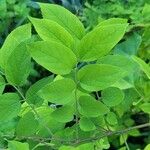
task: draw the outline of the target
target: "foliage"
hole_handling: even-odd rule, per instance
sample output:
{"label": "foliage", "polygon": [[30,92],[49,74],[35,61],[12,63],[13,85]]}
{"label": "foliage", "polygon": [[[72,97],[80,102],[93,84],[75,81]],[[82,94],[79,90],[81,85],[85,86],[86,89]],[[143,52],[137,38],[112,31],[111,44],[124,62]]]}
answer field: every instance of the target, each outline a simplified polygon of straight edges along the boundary
{"label": "foliage", "polygon": [[[127,140],[130,136],[135,137],[140,135],[140,128],[150,127],[149,119],[139,126],[129,115],[142,112],[148,116],[150,112],[150,101],[149,96],[150,83],[149,79],[150,75],[150,69],[148,64],[140,58],[136,56],[138,51],[140,38],[136,38],[132,37],[126,41],[118,44],[125,34],[129,25],[126,19],[118,18],[112,18],[104,21],[97,25],[93,30],[86,33],[83,25],[78,18],[66,9],[58,5],[39,3],[43,18],[40,19],[29,17],[30,23],[21,26],[17,28],[9,34],[0,50],[0,69],[1,67],[0,84],[0,147],[15,150],[23,149],[28,150],[48,149],[71,150],[95,150],[114,148],[127,149],[124,147],[136,148],[132,145],[128,145]],[[38,81],[29,87],[27,91],[23,91],[24,87],[28,85],[32,69],[32,62],[33,60],[43,68],[54,75],[46,77]],[[137,146],[142,149],[148,149],[149,145],[146,146],[149,136],[143,136],[146,144]],[[9,86],[14,89],[10,92],[6,92],[3,88]],[[31,24],[34,28],[37,34],[31,34]],[[132,47],[131,53],[126,53],[126,49]]]}
{"label": "foliage", "polygon": [[124,0],[96,0],[90,1],[92,0],[86,0],[85,5],[86,6],[84,10],[83,9],[83,14],[82,18],[88,28],[92,28],[104,19],[109,19],[107,18],[115,17],[128,18],[131,25],[147,23],[149,23],[149,1],[147,0],[130,0],[132,1]]}
{"label": "foliage", "polygon": [[[4,36],[4,37],[8,35],[7,34],[15,27],[13,26],[18,26],[22,24],[26,19],[28,15],[30,10],[27,5],[30,0],[1,0],[0,3],[0,34]],[[3,38],[1,35],[0,43],[4,42],[3,41]]]}
{"label": "foliage", "polygon": [[[150,54],[149,50],[150,50],[149,34],[150,26],[150,5],[149,0],[100,0],[96,0],[90,1],[92,0],[86,0],[85,3],[85,7],[81,16],[81,19],[84,23],[87,28],[86,29],[86,30],[90,30],[94,28],[98,23],[106,19],[118,17],[127,19],[130,24],[130,26],[128,27],[126,35],[125,40],[129,42],[133,42],[134,38],[141,38],[137,35],[135,35],[135,33],[141,35],[142,37],[142,41],[139,40],[137,43],[139,43],[140,47],[138,51],[139,56],[146,61],[148,61]],[[122,44],[126,47],[126,42]],[[130,47],[131,49],[132,51],[132,47]]]}

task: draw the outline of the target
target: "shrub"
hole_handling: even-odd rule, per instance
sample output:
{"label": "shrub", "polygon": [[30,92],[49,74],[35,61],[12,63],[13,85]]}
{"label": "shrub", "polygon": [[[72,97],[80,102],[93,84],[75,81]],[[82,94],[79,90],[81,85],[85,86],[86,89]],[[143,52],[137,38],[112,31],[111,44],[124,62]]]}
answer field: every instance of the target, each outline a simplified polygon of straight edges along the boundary
{"label": "shrub", "polygon": [[[52,4],[44,4],[40,3],[43,19],[39,19],[31,17],[29,19],[34,27],[38,35],[36,39],[31,34],[31,25],[30,23],[17,28],[9,34],[0,51],[0,64],[1,70],[0,83],[0,137],[1,147],[7,147],[8,142],[8,149],[26,149],[40,149],[79,150],[87,149],[91,150],[98,149],[109,149],[111,143],[112,147],[125,149],[124,143],[129,150],[126,140],[130,136],[136,136],[140,135],[139,129],[150,126],[148,122],[138,125],[134,121],[130,116],[133,113],[142,111],[148,114],[150,113],[149,92],[144,93],[139,91],[135,83],[137,80],[145,78],[143,82],[143,86],[148,85],[150,76],[150,70],[148,65],[142,60],[134,55],[123,55],[115,53],[112,49],[123,37],[126,31],[128,24],[126,19],[118,18],[112,18],[104,21],[97,25],[92,31],[85,33],[85,29],[83,25],[77,17],[64,8],[60,6]],[[31,62],[31,58],[44,68],[54,74],[38,81],[29,87],[27,91],[22,90],[26,84],[32,68]],[[5,92],[5,86],[10,86],[14,88],[14,92]],[[141,145],[141,149],[147,145]],[[149,90],[148,86],[145,90]]]}

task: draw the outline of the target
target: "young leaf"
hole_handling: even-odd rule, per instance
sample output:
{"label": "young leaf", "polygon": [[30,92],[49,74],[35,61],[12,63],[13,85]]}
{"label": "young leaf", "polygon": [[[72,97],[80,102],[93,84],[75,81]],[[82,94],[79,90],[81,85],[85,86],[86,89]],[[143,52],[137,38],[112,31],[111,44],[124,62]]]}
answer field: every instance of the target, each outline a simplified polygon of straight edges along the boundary
{"label": "young leaf", "polygon": [[79,99],[79,104],[81,108],[80,109],[80,113],[85,116],[88,117],[96,117],[107,114],[109,111],[108,107],[99,101],[96,101],[93,97],[89,96],[81,96]]}
{"label": "young leaf", "polygon": [[8,58],[8,60],[5,66],[5,73],[7,81],[11,84],[17,86],[21,86],[25,84],[28,76],[29,76],[30,71],[31,67],[31,58],[29,53],[26,48],[26,43],[22,43],[16,47],[13,51]]}
{"label": "young leaf", "polygon": [[8,141],[8,149],[11,150],[21,150],[19,149],[24,150],[29,150],[29,144],[27,143],[23,143],[16,141]]}
{"label": "young leaf", "polygon": [[105,55],[120,41],[124,34],[126,30],[126,28],[128,24],[126,23],[122,24],[114,24],[110,25],[110,24],[98,27],[99,28],[96,28],[92,31],[85,35],[81,41],[78,48],[78,57],[80,61],[93,61]]}
{"label": "young leaf", "polygon": [[118,88],[114,87],[110,87],[105,89],[102,91],[102,100],[106,105],[110,107],[115,106],[119,104],[123,101],[124,97],[124,95],[123,91]]}
{"label": "young leaf", "polygon": [[29,136],[34,135],[37,130],[38,126],[39,125],[37,120],[36,119],[34,115],[34,113],[30,112],[26,113],[19,121],[16,129],[16,131],[17,136]]}
{"label": "young leaf", "polygon": [[111,112],[109,112],[106,117],[107,122],[111,125],[116,125],[118,121],[117,122],[117,117],[115,113]]}
{"label": "young leaf", "polygon": [[23,25],[17,28],[10,33],[7,37],[1,49],[0,50],[0,66],[4,69],[8,59],[13,50],[22,42],[25,41],[31,37],[31,25],[29,24],[25,24],[27,25]]}
{"label": "young leaf", "polygon": [[146,74],[149,79],[150,79],[150,67],[147,65],[149,64],[147,64],[141,59],[135,56],[132,57],[135,62],[139,65],[142,71]]}
{"label": "young leaf", "polygon": [[39,3],[42,13],[43,17],[44,18],[52,20],[56,22],[66,29],[73,37],[80,39],[84,36],[85,30],[83,25],[78,18],[66,9],[58,5],[50,4]]}
{"label": "young leaf", "polygon": [[61,43],[70,48],[72,48],[73,42],[74,42],[72,36],[61,26],[57,23],[53,21],[46,19],[41,19],[31,18],[31,17],[29,18],[32,23],[34,26],[37,32],[42,39],[46,41],[53,40]]}
{"label": "young leaf", "polygon": [[21,105],[19,101],[19,96],[17,94],[13,93],[6,93],[2,95],[0,95],[0,122],[3,121],[7,121],[15,117],[17,117],[18,113],[19,114],[21,107]]}
{"label": "young leaf", "polygon": [[65,123],[70,121],[73,120],[73,116],[74,118],[73,114],[74,114],[73,108],[69,107],[71,106],[65,105],[67,106],[63,106],[57,109],[53,112],[52,111],[51,117],[52,115],[53,119],[59,122]]}
{"label": "young leaf", "polygon": [[35,106],[39,106],[43,103],[43,99],[38,95],[38,91],[40,90],[46,85],[51,82],[52,82],[53,76],[49,76],[51,77],[47,77],[40,80],[35,83],[30,87],[26,93],[26,102],[30,104],[37,105]]}
{"label": "young leaf", "polygon": [[61,74],[61,75],[70,73],[73,68],[75,65],[77,60],[75,55],[70,49],[63,45],[59,43],[50,41],[41,41],[33,43],[28,46],[28,49],[31,54],[31,55],[35,61],[41,65],[48,70],[56,74]]}
{"label": "young leaf", "polygon": [[80,125],[81,130],[86,131],[91,131],[96,129],[96,128],[93,122],[88,118],[82,117],[79,122],[79,127]]}
{"label": "young leaf", "polygon": [[73,80],[65,78],[65,79],[58,80],[47,85],[39,91],[40,96],[44,99],[49,101],[50,102],[58,104],[67,104],[69,102],[74,100],[74,94],[75,86],[76,86]]}
{"label": "young leaf", "polygon": [[86,89],[88,91],[98,91],[111,86],[113,84],[118,81],[122,78],[126,76],[126,71],[118,67],[110,65],[102,64],[91,64],[89,65],[88,65],[79,70],[78,74],[78,78],[80,82],[82,88]]}
{"label": "young leaf", "polygon": [[144,104],[140,105],[140,107],[142,110],[143,111],[146,113],[149,113],[150,115],[150,103],[142,103]]}

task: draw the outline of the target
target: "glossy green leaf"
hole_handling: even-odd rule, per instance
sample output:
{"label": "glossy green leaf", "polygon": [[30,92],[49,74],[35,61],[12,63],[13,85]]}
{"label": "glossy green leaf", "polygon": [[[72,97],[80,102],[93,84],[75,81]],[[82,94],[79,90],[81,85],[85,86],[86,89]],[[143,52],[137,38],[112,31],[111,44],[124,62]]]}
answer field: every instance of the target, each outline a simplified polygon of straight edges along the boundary
{"label": "glossy green leaf", "polygon": [[74,40],[73,42],[73,40],[72,36],[61,26],[57,23],[53,21],[46,19],[41,19],[31,18],[31,17],[29,18],[32,23],[34,26],[38,34],[43,40],[48,41],[53,40],[61,43],[70,48],[72,48]]}
{"label": "glossy green leaf", "polygon": [[35,61],[48,70],[56,74],[67,74],[71,72],[71,71],[74,67],[76,63],[76,57],[72,51],[70,49],[59,43],[50,41],[40,41],[29,45],[28,48],[28,49],[31,54],[31,55]]}
{"label": "glossy green leaf", "polygon": [[65,79],[58,80],[51,83],[47,85],[42,89],[41,90],[39,93],[42,98],[49,101],[50,102],[58,104],[67,104],[69,102],[74,100],[74,95],[75,95],[74,93],[76,85],[75,84],[73,80],[65,78]]}
{"label": "glossy green leaf", "polygon": [[77,17],[69,11],[63,7],[59,6],[60,5],[49,4],[39,3],[39,5],[40,5],[43,17],[44,18],[52,20],[56,22],[66,29],[73,37],[80,39],[82,38],[85,32],[84,29],[83,25]]}
{"label": "glossy green leaf", "polygon": [[27,80],[28,75],[29,76],[31,68],[31,58],[29,53],[26,48],[26,43],[22,43],[16,47],[13,51],[8,58],[8,60],[5,66],[5,73],[7,81],[11,84],[17,86],[21,86],[25,84]]}
{"label": "glossy green leaf", "polygon": [[149,113],[150,115],[150,103],[146,102],[147,103],[142,103],[144,104],[140,105],[141,110],[145,112],[145,113]]}
{"label": "glossy green leaf", "polygon": [[0,95],[0,121],[6,121],[11,119],[15,117],[17,117],[18,113],[19,115],[21,105],[19,101],[19,96],[17,94],[13,93],[6,93],[2,95]]}
{"label": "glossy green leaf", "polygon": [[53,118],[54,119],[59,122],[65,123],[70,121],[73,120],[74,116],[73,117],[74,112],[72,107],[67,105],[65,106],[61,106],[63,107],[57,108],[54,112],[53,111],[51,115]]}
{"label": "glossy green leaf", "polygon": [[81,41],[79,45],[78,52],[78,57],[80,61],[92,61],[97,59],[105,55],[120,41],[124,34],[126,30],[126,28],[128,24],[126,23],[122,24],[113,24],[103,25],[86,34]]}
{"label": "glossy green leaf", "polygon": [[135,62],[139,65],[142,71],[146,74],[149,79],[150,79],[150,66],[147,65],[149,64],[147,64],[141,59],[135,56],[132,57]]}
{"label": "glossy green leaf", "polygon": [[8,59],[13,50],[22,42],[27,40],[27,39],[31,38],[31,25],[29,24],[25,24],[27,25],[23,25],[17,28],[10,33],[7,37],[1,49],[0,50],[0,66],[4,69]]}
{"label": "glossy green leaf", "polygon": [[93,97],[89,96],[82,96],[79,98],[80,112],[81,114],[88,117],[96,117],[107,114],[109,111],[108,107],[99,101],[95,100]]}
{"label": "glossy green leaf", "polygon": [[29,150],[29,144],[27,143],[22,143],[18,141],[8,141],[8,149],[11,150]]}
{"label": "glossy green leaf", "polygon": [[105,89],[102,91],[102,100],[106,105],[110,107],[115,106],[121,103],[124,99],[124,92],[118,88],[114,87],[110,87]]}
{"label": "glossy green leaf", "polygon": [[101,90],[105,88],[109,87],[113,84],[118,81],[122,78],[126,76],[126,71],[118,67],[110,65],[102,64],[92,64],[88,65],[79,70],[78,75],[78,79],[80,82],[81,87],[89,91],[96,91]]}
{"label": "glossy green leaf", "polygon": [[80,125],[81,130],[86,131],[91,131],[96,129],[96,128],[93,122],[88,118],[82,117],[79,122],[79,127]]}
{"label": "glossy green leaf", "polygon": [[116,125],[118,123],[116,114],[112,112],[109,112],[106,117],[107,122],[111,125]]}
{"label": "glossy green leaf", "polygon": [[26,95],[26,102],[30,104],[37,105],[35,106],[39,106],[43,103],[43,99],[38,95],[38,91],[40,90],[46,85],[52,82],[53,76],[48,77],[44,78],[43,78],[35,83],[27,90]]}
{"label": "glossy green leaf", "polygon": [[35,134],[37,130],[38,126],[38,122],[35,117],[34,113],[30,112],[26,113],[19,121],[16,129],[16,131],[17,136],[30,136]]}

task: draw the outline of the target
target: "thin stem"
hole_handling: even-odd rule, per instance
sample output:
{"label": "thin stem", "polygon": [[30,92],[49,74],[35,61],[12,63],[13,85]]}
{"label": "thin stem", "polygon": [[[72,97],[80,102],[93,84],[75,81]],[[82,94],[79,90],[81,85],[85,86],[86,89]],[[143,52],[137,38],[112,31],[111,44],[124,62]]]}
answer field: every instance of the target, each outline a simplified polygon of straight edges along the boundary
{"label": "thin stem", "polygon": [[78,99],[77,95],[78,83],[77,74],[78,68],[76,63],[75,74],[75,81],[76,85],[75,92],[75,102],[76,116],[75,120],[76,122],[76,139],[78,143],[79,134],[78,125],[78,120],[79,122],[78,117]]}
{"label": "thin stem", "polygon": [[130,150],[129,146],[126,139],[125,138],[123,133],[122,136],[122,137],[126,146],[126,149],[129,150]]}
{"label": "thin stem", "polygon": [[[53,140],[58,141],[63,143],[64,142],[72,142],[72,145],[76,145],[84,142],[88,142],[95,141],[102,138],[107,137],[114,135],[121,135],[135,129],[145,128],[146,127],[150,127],[150,123],[147,123],[143,124],[135,126],[121,130],[115,131],[111,131],[111,132],[109,131],[107,132],[103,135],[100,134],[99,136],[89,138],[83,139],[79,139],[77,143],[76,138],[75,140],[71,140],[69,141],[64,139],[58,138],[47,138],[41,137],[43,138],[37,137],[33,137],[19,136],[15,138],[18,138],[19,140],[23,139],[25,140],[29,140],[31,139],[35,141],[42,142],[40,141],[44,142],[47,142],[53,139]],[[4,135],[1,137],[6,138],[12,138],[15,136],[9,135]]]}
{"label": "thin stem", "polygon": [[150,127],[150,123],[145,123],[145,124],[134,126],[126,129],[115,131],[107,132],[106,134],[98,136],[93,138],[82,139],[78,142],[80,143],[76,143],[78,144],[84,142],[94,141],[102,138],[107,137],[114,135],[120,135],[128,132],[132,130],[143,128],[148,127]]}
{"label": "thin stem", "polygon": [[96,96],[99,101],[100,97],[98,91],[96,91]]}

